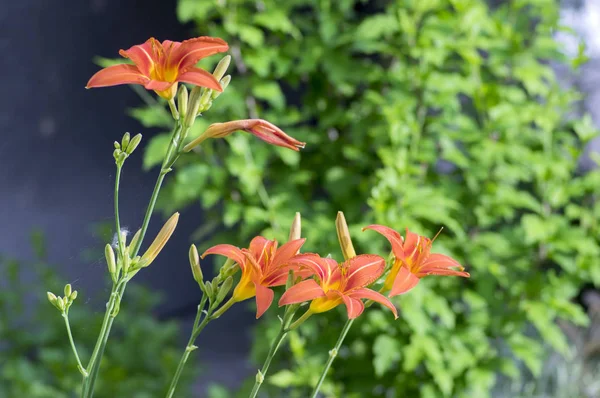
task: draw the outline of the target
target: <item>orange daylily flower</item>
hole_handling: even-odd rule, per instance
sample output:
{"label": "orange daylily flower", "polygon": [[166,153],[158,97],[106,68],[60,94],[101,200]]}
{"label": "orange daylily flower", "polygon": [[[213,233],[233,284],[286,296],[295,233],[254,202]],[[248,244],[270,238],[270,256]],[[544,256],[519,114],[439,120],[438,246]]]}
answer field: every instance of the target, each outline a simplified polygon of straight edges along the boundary
{"label": "orange daylily flower", "polygon": [[283,132],[280,128],[265,120],[259,119],[248,119],[244,120],[239,120],[222,123],[216,123],[212,124],[197,138],[184,147],[184,151],[189,151],[208,138],[222,138],[229,135],[238,130],[247,132],[270,144],[287,148],[297,151],[305,146],[305,143],[299,141]]}
{"label": "orange daylily flower", "polygon": [[357,256],[339,264],[335,260],[328,258],[322,258],[315,254],[300,254],[289,262],[299,265],[300,269],[309,268],[318,280],[308,279],[289,288],[282,296],[279,302],[279,306],[312,301],[308,310],[312,313],[318,313],[328,311],[343,303],[347,309],[348,318],[353,319],[361,315],[364,310],[364,305],[361,299],[366,299],[378,302],[390,309],[397,319],[397,311],[393,304],[383,295],[365,287],[376,281],[383,274],[385,267],[385,260],[379,256],[366,254]]}
{"label": "orange daylily flower", "polygon": [[374,230],[387,238],[391,245],[395,260],[393,265],[384,283],[384,289],[390,290],[390,297],[405,293],[414,288],[422,277],[429,275],[436,275],[470,277],[469,273],[464,271],[464,267],[455,260],[448,256],[442,254],[430,253],[433,240],[406,230],[406,236],[404,240],[398,232],[388,227],[380,225],[371,225],[364,228]]}
{"label": "orange daylily flower", "polygon": [[297,276],[308,276],[306,272],[300,272],[297,265],[301,263],[296,261],[294,265],[290,264],[290,260],[295,257],[306,239],[298,239],[287,242],[278,248],[277,241],[258,236],[251,241],[248,249],[243,249],[227,244],[222,244],[211,247],[203,253],[202,258],[210,254],[220,254],[236,262],[240,267],[242,273],[240,281],[234,290],[232,297],[233,302],[239,302],[256,296],[257,309],[256,318],[260,318],[271,305],[274,295],[270,287],[285,285],[287,280],[289,271],[294,270]]}
{"label": "orange daylily flower", "polygon": [[179,42],[166,40],[161,43],[157,39],[151,38],[141,45],[136,45],[127,50],[119,50],[120,55],[133,61],[134,65],[128,64],[121,64],[107,67],[94,74],[85,88],[103,87],[124,84],[140,84],[149,90],[153,90],[162,97],[168,100],[173,99],[177,91],[177,82],[189,83],[198,86],[206,87],[221,92],[222,88],[216,78],[210,73],[194,66],[201,59],[214,54],[227,51],[228,47],[227,43],[220,38],[206,37],[199,37]]}

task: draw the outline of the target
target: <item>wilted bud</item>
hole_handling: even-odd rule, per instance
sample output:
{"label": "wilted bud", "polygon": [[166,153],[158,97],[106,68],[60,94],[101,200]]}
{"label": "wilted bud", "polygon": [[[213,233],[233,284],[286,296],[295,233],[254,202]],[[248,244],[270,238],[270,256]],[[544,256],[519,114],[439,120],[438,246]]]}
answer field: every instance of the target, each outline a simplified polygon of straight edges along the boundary
{"label": "wilted bud", "polygon": [[130,140],[130,133],[128,132],[126,132],[123,136],[121,144],[122,149],[124,150],[128,147]]}
{"label": "wilted bud", "polygon": [[109,244],[108,243],[105,247],[105,255],[108,267],[109,272],[111,276],[116,274],[116,261],[114,252],[111,245]]}
{"label": "wilted bud", "polygon": [[47,292],[47,297],[49,301],[52,305],[56,306],[57,298],[57,296],[51,292]]}
{"label": "wilted bud", "polygon": [[138,134],[132,138],[127,147],[126,152],[129,155],[133,153],[140,143],[142,139],[142,135],[140,134]]}
{"label": "wilted bud", "polygon": [[339,211],[336,220],[336,227],[338,238],[342,251],[345,260],[356,257],[356,253],[353,246],[345,218],[343,212]]}
{"label": "wilted bud", "polygon": [[72,292],[69,297],[70,300],[73,301],[77,298],[78,294],[78,293],[76,290]]}
{"label": "wilted bud", "polygon": [[177,97],[178,103],[177,102],[179,113],[181,118],[185,118],[186,112],[187,114],[188,104],[188,91],[185,85],[181,85],[178,91],[178,93]]}
{"label": "wilted bud", "polygon": [[162,228],[159,232],[155,239],[147,250],[143,255],[140,261],[140,267],[145,267],[151,264],[163,248],[173,233],[177,225],[179,217],[179,213],[176,213],[168,219]]}
{"label": "wilted bud", "polygon": [[119,142],[115,141],[114,144],[114,148],[117,149],[121,149],[121,146]]}
{"label": "wilted bud", "polygon": [[220,288],[217,296],[216,301],[218,303],[222,301],[226,296],[228,294],[232,287],[233,281],[233,279],[230,275],[223,283]]}
{"label": "wilted bud", "polygon": [[223,123],[216,123],[212,124],[197,138],[184,147],[184,151],[189,151],[208,138],[222,138],[227,136],[236,131],[244,131],[254,135],[260,139],[270,144],[287,148],[297,151],[305,146],[305,143],[299,141],[288,135],[279,128],[271,123],[261,119],[248,119],[244,120],[240,120]]}
{"label": "wilted bud", "polygon": [[229,74],[221,79],[220,84],[222,88],[223,91],[221,92],[214,90],[213,90],[211,94],[211,98],[214,100],[215,99],[221,94],[225,91],[231,80],[231,76]]}
{"label": "wilted bud", "polygon": [[225,74],[230,64],[231,59],[231,55],[227,55],[221,59],[215,68],[213,75],[217,81],[221,80]]}
{"label": "wilted bud", "polygon": [[188,103],[187,112],[184,119],[184,126],[189,128],[194,124],[200,105],[200,101],[202,92],[202,88],[198,86],[194,86],[189,95]]}
{"label": "wilted bud", "polygon": [[295,216],[290,229],[290,232],[288,241],[291,241],[296,240],[301,238],[301,216],[299,212],[295,212]]}
{"label": "wilted bud", "polygon": [[203,276],[202,271],[200,265],[200,260],[198,252],[196,246],[192,244],[189,251],[189,259],[194,279],[199,283],[203,283]]}
{"label": "wilted bud", "polygon": [[64,288],[64,294],[65,298],[69,298],[71,294],[72,290],[72,288],[70,284],[66,284]]}

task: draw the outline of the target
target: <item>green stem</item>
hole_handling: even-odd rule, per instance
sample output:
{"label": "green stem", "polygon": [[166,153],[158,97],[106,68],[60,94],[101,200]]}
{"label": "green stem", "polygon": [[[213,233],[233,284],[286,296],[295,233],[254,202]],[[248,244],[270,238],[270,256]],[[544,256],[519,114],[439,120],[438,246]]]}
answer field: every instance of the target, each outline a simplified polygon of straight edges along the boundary
{"label": "green stem", "polygon": [[81,374],[83,375],[84,379],[88,377],[88,373],[81,363],[76,346],[75,345],[71,330],[69,321],[68,316],[68,310],[62,312],[62,315],[64,319],[66,328],[71,346],[72,349],[77,362],[78,368]]}
{"label": "green stem", "polygon": [[111,329],[116,315],[114,312],[115,306],[119,305],[123,295],[127,282],[124,278],[118,283],[113,285],[110,297],[97,342],[87,367],[89,370],[89,375],[84,381],[82,391],[82,398],[91,398],[93,394],[95,382],[99,371],[100,364]]}
{"label": "green stem", "polygon": [[324,380],[333,362],[336,357],[343,342],[346,336],[354,321],[354,319],[349,319],[342,330],[334,348],[329,352],[329,357],[327,362],[318,382],[313,391],[310,398],[316,398]]}
{"label": "green stem", "polygon": [[197,312],[191,334],[183,354],[179,362],[177,369],[169,387],[166,397],[171,398],[173,397],[180,377],[191,352],[198,348],[193,344],[200,333],[213,318],[210,316],[210,312],[208,312],[200,324],[199,324],[204,306],[206,302],[206,295],[203,295],[201,302],[198,306]]}
{"label": "green stem", "polygon": [[135,257],[138,253],[148,228],[151,217],[163,182],[166,175],[171,171],[170,167],[173,163],[171,160],[174,151],[179,145],[179,140],[181,136],[182,128],[179,122],[177,122],[173,131],[167,152],[163,160],[159,176],[155,184],[146,212],[142,225],[140,236],[131,254],[131,258]]}
{"label": "green stem", "polygon": [[[283,319],[281,323],[281,327],[271,346],[263,367],[257,373],[254,386],[249,397],[250,398],[254,398],[256,397],[261,386],[268,371],[268,369],[273,358],[287,334],[291,329],[290,324],[292,323],[294,315],[298,308],[298,306],[287,306]],[[300,318],[304,318],[305,314]]]}
{"label": "green stem", "polygon": [[119,211],[119,194],[120,180],[122,168],[122,164],[117,163],[117,169],[115,181],[114,196],[114,206],[115,218],[116,230],[118,242],[118,246],[120,255],[123,256],[125,247],[125,243],[123,241],[123,236],[121,232],[120,220]]}

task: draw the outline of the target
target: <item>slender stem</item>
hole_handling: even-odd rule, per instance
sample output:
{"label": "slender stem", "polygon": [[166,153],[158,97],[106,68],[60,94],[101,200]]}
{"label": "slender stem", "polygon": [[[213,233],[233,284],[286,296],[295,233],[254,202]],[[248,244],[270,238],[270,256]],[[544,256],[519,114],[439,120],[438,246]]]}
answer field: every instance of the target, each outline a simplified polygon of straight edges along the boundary
{"label": "slender stem", "polygon": [[174,151],[178,146],[178,141],[182,128],[179,122],[177,122],[173,131],[167,152],[163,160],[159,176],[156,181],[155,186],[150,199],[142,225],[140,236],[131,254],[131,258],[135,257],[138,253],[146,233],[161,187],[165,177],[170,171],[170,165],[172,165],[171,159]]}
{"label": "slender stem", "polygon": [[333,362],[336,357],[343,342],[346,336],[354,321],[354,319],[349,319],[342,330],[334,348],[329,352],[329,357],[324,369],[320,377],[318,382],[313,391],[310,398],[316,398],[324,380]]}
{"label": "slender stem", "polygon": [[[287,334],[291,329],[290,325],[299,306],[287,306],[284,315],[279,332],[278,333],[271,346],[263,367],[258,372],[256,376],[255,383],[249,398],[254,398],[256,397],[261,386],[268,371],[268,369],[273,358]],[[300,319],[305,317],[305,313]]]}
{"label": "slender stem", "polygon": [[232,296],[224,305],[215,312],[213,314],[211,317],[212,319],[216,319],[218,318],[236,302]]}
{"label": "slender stem", "polygon": [[299,326],[305,321],[312,315],[312,313],[309,308],[303,315],[290,325],[289,330],[293,330],[297,328]]}
{"label": "slender stem", "polygon": [[183,370],[191,352],[198,348],[193,344],[200,333],[213,318],[210,316],[210,312],[208,312],[200,324],[201,315],[207,298],[204,294],[199,305],[198,304],[197,312],[191,334],[183,354],[180,360],[174,376],[169,387],[166,397],[171,398],[173,397],[179,380]]}
{"label": "slender stem", "polygon": [[256,376],[256,380],[253,388],[251,393],[249,397],[254,398],[256,397],[261,386],[268,371],[271,362],[274,356],[288,332],[288,330],[283,323],[278,334],[272,344],[269,352],[261,370],[259,370]]}
{"label": "slender stem", "polygon": [[121,231],[119,211],[119,190],[121,173],[122,169],[122,164],[117,163],[117,168],[115,181],[114,196],[114,204],[115,220],[118,243],[119,253],[123,256],[125,248],[125,244],[123,241],[123,237]]}
{"label": "slender stem", "polygon": [[68,316],[68,310],[62,312],[62,315],[64,319],[70,343],[75,357],[78,365],[78,369],[85,379],[86,378],[88,377],[88,373],[81,363],[76,346],[75,345],[71,330],[69,321]]}
{"label": "slender stem", "polygon": [[82,398],[91,398],[93,394],[95,382],[97,377],[101,361],[109,334],[116,315],[114,312],[115,306],[119,304],[125,289],[127,281],[123,279],[118,283],[113,285],[111,293],[97,342],[87,367],[89,375],[84,381],[82,391]]}

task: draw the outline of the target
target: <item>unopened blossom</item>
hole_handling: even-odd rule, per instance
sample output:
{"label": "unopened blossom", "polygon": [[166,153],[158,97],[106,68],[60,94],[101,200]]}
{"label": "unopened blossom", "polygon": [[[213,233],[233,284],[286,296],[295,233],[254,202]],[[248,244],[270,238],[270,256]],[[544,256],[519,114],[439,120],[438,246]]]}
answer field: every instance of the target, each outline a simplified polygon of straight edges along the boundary
{"label": "unopened blossom", "polygon": [[[243,249],[227,244],[222,244],[211,247],[202,254],[202,258],[210,254],[220,254],[232,260],[239,265],[242,274],[240,281],[234,290],[232,297],[233,303],[256,297],[257,310],[256,318],[260,317],[270,307],[275,293],[270,288],[276,286],[285,285],[290,270],[298,270],[298,265],[302,263],[297,261],[292,265],[289,261],[294,258],[304,243],[306,239],[298,239],[287,242],[278,248],[277,241],[258,236],[251,241],[248,249]],[[296,274],[300,276],[301,272]]]}
{"label": "unopened blossom", "polygon": [[405,293],[415,287],[421,278],[428,275],[454,276],[469,277],[469,273],[464,271],[464,267],[455,260],[448,256],[431,252],[432,240],[423,236],[414,233],[406,229],[406,239],[401,238],[400,233],[388,227],[380,225],[371,225],[364,228],[373,230],[383,235],[390,242],[395,259],[392,267],[384,283],[384,290],[390,290],[389,297]]}
{"label": "unopened blossom", "polygon": [[208,56],[229,50],[226,42],[219,38],[207,37],[199,37],[179,42],[167,40],[160,42],[153,38],[148,39],[145,43],[133,46],[128,50],[119,50],[120,55],[131,60],[133,64],[122,64],[110,66],[101,70],[91,77],[86,87],[89,88],[111,86],[123,84],[137,84],[142,85],[149,90],[153,90],[164,99],[171,100],[176,95],[178,82],[187,83],[212,89],[218,91],[223,91],[217,79],[210,73],[195,66],[199,60]]}
{"label": "unopened blossom", "polygon": [[189,151],[208,138],[220,138],[225,137],[237,131],[244,131],[254,135],[260,139],[270,144],[287,148],[297,151],[305,146],[305,143],[299,141],[283,132],[280,128],[265,120],[259,119],[248,119],[244,120],[239,120],[222,123],[216,123],[212,124],[197,138],[184,147],[184,151]]}
{"label": "unopened blossom", "polygon": [[300,254],[290,262],[297,263],[301,269],[307,267],[314,273],[316,279],[308,279],[290,287],[282,296],[279,302],[279,306],[311,301],[309,309],[310,313],[319,313],[331,310],[341,304],[346,306],[348,318],[353,319],[361,315],[364,310],[362,299],[372,300],[388,307],[397,318],[397,311],[393,304],[382,294],[367,288],[381,276],[385,268],[385,260],[379,256],[366,254],[357,256],[339,264],[334,259],[321,257],[315,254]]}

